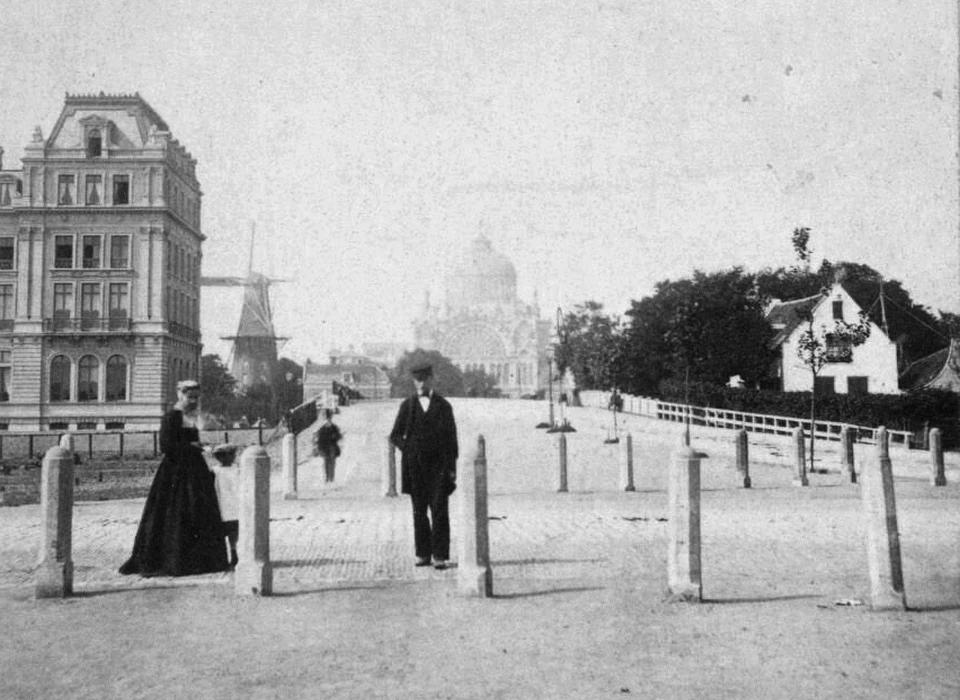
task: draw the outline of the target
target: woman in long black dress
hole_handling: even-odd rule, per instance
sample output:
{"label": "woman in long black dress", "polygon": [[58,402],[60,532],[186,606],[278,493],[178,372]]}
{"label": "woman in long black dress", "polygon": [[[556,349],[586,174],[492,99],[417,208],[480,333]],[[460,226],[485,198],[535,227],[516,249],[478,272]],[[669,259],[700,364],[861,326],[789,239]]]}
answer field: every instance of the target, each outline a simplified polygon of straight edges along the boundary
{"label": "woman in long black dress", "polygon": [[145,577],[160,576],[178,576],[223,571],[229,568],[213,474],[205,461],[200,443],[197,422],[200,388],[196,381],[183,381],[177,385],[179,401],[162,419],[159,438],[160,449],[164,456],[159,466],[146,501],[131,556],[120,568],[120,574],[139,574]]}

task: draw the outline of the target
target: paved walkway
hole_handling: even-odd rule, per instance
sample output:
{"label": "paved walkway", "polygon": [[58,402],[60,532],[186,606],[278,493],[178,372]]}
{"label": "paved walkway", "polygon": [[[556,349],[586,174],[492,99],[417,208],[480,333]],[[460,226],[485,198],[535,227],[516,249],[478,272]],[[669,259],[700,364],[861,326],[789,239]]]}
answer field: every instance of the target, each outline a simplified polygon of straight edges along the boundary
{"label": "paved walkway", "polygon": [[[144,499],[78,503],[74,511],[75,596],[65,600],[33,601],[32,574],[40,537],[38,505],[0,508],[0,609],[8,634],[0,636],[0,697],[20,700],[176,698],[294,700],[333,698],[592,699],[627,695],[661,700],[921,697],[954,700],[960,692],[960,670],[954,662],[960,607],[960,466],[950,454],[947,488],[930,487],[923,453],[893,455],[909,612],[870,613],[865,606],[836,606],[837,601],[862,602],[868,593],[859,488],[838,470],[835,448],[817,450],[829,472],[811,475],[809,488],[793,487],[787,441],[759,437],[751,444],[753,489],[738,487],[730,433],[694,429],[694,446],[707,455],[702,464],[703,605],[665,604],[667,534],[665,478],[670,451],[678,444],[678,426],[625,417],[626,427],[636,438],[636,489],[632,494],[618,490],[617,446],[604,444],[610,415],[584,409],[569,413],[577,432],[569,435],[569,493],[557,493],[557,438],[534,429],[546,407],[534,402],[456,402],[464,460],[479,433],[486,437],[490,487],[490,532],[495,598],[484,601],[462,598],[454,585],[458,571],[414,568],[409,498],[384,498],[380,474],[394,404],[352,406],[337,418],[347,436],[335,486],[320,484],[321,466],[312,459],[301,465],[299,500],[283,500],[279,470],[274,471],[271,526],[274,596],[261,598],[235,596],[230,574],[175,578],[120,577],[116,572],[132,543]],[[456,553],[457,495],[451,504]]]}

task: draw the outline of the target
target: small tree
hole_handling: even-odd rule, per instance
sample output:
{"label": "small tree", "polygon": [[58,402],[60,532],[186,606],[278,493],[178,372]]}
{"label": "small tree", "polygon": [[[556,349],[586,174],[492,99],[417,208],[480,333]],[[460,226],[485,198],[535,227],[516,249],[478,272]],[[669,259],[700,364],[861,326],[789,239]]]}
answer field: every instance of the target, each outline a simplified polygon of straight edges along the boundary
{"label": "small tree", "polygon": [[502,394],[497,386],[497,379],[493,376],[487,373],[482,368],[463,371],[463,379],[466,397],[489,398],[497,398]]}
{"label": "small tree", "polygon": [[870,336],[870,322],[865,312],[861,311],[857,323],[851,324],[837,319],[831,328],[821,324],[820,330],[815,329],[812,311],[808,311],[804,317],[807,327],[799,337],[797,347],[797,353],[800,360],[811,372],[812,381],[810,405],[810,471],[814,469],[816,398],[816,380],[825,365],[832,362],[851,362],[853,348],[863,344]]}

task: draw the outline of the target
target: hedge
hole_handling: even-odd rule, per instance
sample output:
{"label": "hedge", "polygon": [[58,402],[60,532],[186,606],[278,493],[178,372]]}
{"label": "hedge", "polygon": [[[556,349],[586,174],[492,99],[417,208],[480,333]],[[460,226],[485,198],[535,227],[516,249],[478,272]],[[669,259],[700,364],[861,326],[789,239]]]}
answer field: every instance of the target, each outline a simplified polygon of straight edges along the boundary
{"label": "hedge", "polygon": [[[960,395],[946,390],[927,389],[901,394],[871,394],[859,395],[837,394],[819,394],[816,400],[816,419],[870,427],[884,426],[896,430],[910,430],[920,434],[927,427],[941,429],[944,447],[960,447]],[[810,392],[781,392],[765,390],[738,389],[706,383],[692,382],[687,386],[683,381],[665,380],[659,384],[659,398],[667,401],[721,409],[798,418],[810,418]]]}

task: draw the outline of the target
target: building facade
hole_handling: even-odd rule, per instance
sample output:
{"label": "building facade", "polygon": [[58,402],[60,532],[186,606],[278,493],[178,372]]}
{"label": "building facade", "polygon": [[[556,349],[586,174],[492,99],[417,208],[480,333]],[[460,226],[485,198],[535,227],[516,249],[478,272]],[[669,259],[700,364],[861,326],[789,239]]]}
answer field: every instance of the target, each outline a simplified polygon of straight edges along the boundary
{"label": "building facade", "polygon": [[383,368],[366,356],[357,353],[351,348],[347,351],[330,351],[328,364],[315,364],[307,361],[304,368],[304,399],[321,399],[340,387],[360,395],[362,399],[375,400],[390,398],[391,385],[390,376]]}
{"label": "building facade", "polygon": [[174,398],[176,381],[198,375],[201,346],[199,326],[201,247],[201,192],[194,159],[172,136],[166,123],[140,95],[100,95],[67,95],[62,110],[47,139],[38,125],[17,170],[0,170],[0,429],[29,431],[46,430],[154,428]]}
{"label": "building facade", "polygon": [[549,367],[546,353],[550,340],[551,322],[541,320],[538,302],[527,304],[518,299],[516,270],[510,260],[495,250],[487,237],[481,233],[470,245],[445,278],[445,302],[442,307],[431,304],[427,295],[419,318],[414,323],[415,345],[424,349],[438,351],[463,371],[478,369],[495,378],[501,394],[515,398],[536,394],[547,386]]}
{"label": "building facade", "polygon": [[871,334],[862,345],[851,346],[842,342],[833,343],[829,330],[837,321],[856,324],[862,309],[840,282],[821,294],[798,300],[773,303],[767,312],[767,317],[777,334],[773,342],[780,352],[776,369],[781,391],[810,391],[813,386],[812,371],[799,358],[798,349],[802,334],[809,327],[804,319],[812,316],[814,330],[823,336],[826,346],[826,361],[816,378],[816,390],[822,394],[898,393],[897,347],[877,324],[869,320]]}

